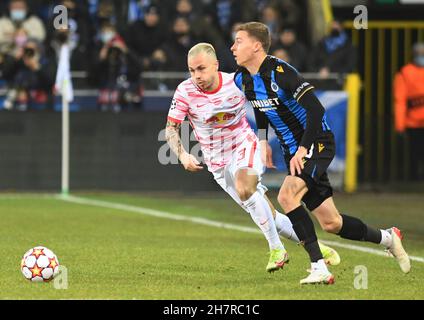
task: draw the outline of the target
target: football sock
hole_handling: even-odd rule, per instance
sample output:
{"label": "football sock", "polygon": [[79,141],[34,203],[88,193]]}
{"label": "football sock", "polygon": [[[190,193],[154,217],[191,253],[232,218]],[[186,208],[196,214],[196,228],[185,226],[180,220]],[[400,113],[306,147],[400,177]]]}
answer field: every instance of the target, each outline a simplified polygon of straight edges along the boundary
{"label": "football sock", "polygon": [[316,262],[312,262],[311,265],[312,269],[319,270],[324,272],[328,272],[328,269],[326,264],[324,260],[325,259],[321,259]]}
{"label": "football sock", "polygon": [[286,215],[281,213],[276,210],[274,211],[276,212],[275,223],[276,227],[279,234],[287,239],[295,241],[297,243],[301,242],[300,241],[295,232],[293,228],[293,226],[290,220]]}
{"label": "football sock", "polygon": [[306,251],[308,252],[311,262],[316,262],[324,258],[323,257],[318,244],[317,237],[315,232],[314,225],[308,213],[304,207],[301,204],[300,206],[287,214],[287,216],[293,224],[293,228],[296,234],[300,240],[303,244]]}
{"label": "football sock", "polygon": [[389,247],[391,244],[392,238],[390,233],[385,230],[381,230],[375,229],[363,223],[360,219],[342,214],[342,227],[338,235],[346,239],[360,241],[365,241],[383,245],[384,246]]}
{"label": "football sock", "polygon": [[281,241],[275,225],[271,209],[268,203],[265,199],[259,192],[255,192],[249,199],[243,202],[243,204],[250,214],[254,222],[256,223],[263,233],[269,244],[270,250],[277,249],[283,249],[284,247]]}
{"label": "football sock", "polygon": [[392,244],[392,234],[386,230],[380,230],[381,234],[381,239],[380,244],[387,248],[389,248]]}

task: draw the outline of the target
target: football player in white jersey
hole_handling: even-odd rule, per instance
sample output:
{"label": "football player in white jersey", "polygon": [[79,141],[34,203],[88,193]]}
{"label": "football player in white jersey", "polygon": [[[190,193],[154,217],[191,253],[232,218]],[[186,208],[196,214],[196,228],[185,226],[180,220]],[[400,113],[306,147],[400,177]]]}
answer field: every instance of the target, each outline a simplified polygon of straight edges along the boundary
{"label": "football player in white jersey", "polygon": [[[288,255],[280,239],[279,234],[296,242],[300,242],[289,219],[283,214],[275,210],[265,193],[267,189],[260,181],[265,168],[266,159],[261,159],[258,139],[248,123],[244,106],[246,102],[244,95],[237,87],[234,82],[234,75],[225,73],[219,71],[219,65],[215,51],[212,45],[205,43],[199,43],[188,52],[188,66],[191,77],[180,84],[177,88],[169,111],[166,129],[166,138],[171,149],[177,156],[186,170],[192,172],[201,171],[203,167],[196,158],[185,150],[182,144],[180,134],[181,123],[187,118],[192,126],[195,136],[200,144],[205,163],[219,185],[246,211],[250,214],[253,220],[263,233],[268,242],[270,250],[270,256],[266,271],[271,272],[281,269],[288,260]],[[319,245],[327,263],[334,265],[339,264],[340,258],[335,250],[321,244]]]}

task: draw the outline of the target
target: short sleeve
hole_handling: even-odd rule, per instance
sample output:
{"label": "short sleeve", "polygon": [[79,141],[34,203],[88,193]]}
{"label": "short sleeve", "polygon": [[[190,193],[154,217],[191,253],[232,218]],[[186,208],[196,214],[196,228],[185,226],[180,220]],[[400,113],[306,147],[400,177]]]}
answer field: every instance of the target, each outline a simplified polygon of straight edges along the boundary
{"label": "short sleeve", "polygon": [[184,121],[188,113],[189,109],[189,103],[187,98],[183,93],[180,87],[178,87],[173,97],[171,105],[168,114],[168,120],[170,120],[174,122],[180,123]]}

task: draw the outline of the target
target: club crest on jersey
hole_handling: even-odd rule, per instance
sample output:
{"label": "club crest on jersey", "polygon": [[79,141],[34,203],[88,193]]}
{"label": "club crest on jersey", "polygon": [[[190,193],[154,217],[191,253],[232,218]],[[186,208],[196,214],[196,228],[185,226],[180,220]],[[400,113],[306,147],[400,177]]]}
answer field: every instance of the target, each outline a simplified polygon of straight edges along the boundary
{"label": "club crest on jersey", "polygon": [[222,99],[216,99],[212,101],[213,104],[219,106],[220,104],[221,106],[223,102]]}
{"label": "club crest on jersey", "polygon": [[242,101],[242,97],[238,95],[234,95],[236,96],[232,96],[227,99],[227,101],[233,105],[236,105]]}
{"label": "club crest on jersey", "polygon": [[278,84],[272,81],[271,84],[271,88],[273,91],[273,92],[277,93],[279,90],[280,89],[278,85],[276,85]]}
{"label": "club crest on jersey", "polygon": [[280,73],[284,73],[284,70],[282,66],[280,64],[276,69],[276,71]]}

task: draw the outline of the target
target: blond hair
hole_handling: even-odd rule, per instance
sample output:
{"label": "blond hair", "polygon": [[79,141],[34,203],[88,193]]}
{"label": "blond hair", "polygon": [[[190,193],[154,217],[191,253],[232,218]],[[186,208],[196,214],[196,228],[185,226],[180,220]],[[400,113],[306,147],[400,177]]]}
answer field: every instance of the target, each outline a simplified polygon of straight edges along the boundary
{"label": "blond hair", "polygon": [[217,59],[216,51],[212,45],[208,43],[198,43],[189,50],[188,55],[189,57],[193,57],[201,53],[204,53],[214,58],[215,59]]}

